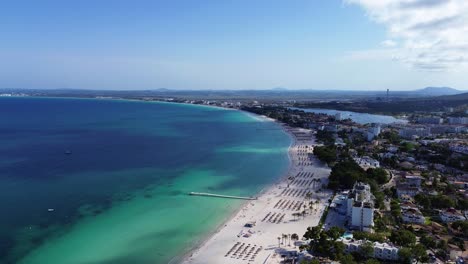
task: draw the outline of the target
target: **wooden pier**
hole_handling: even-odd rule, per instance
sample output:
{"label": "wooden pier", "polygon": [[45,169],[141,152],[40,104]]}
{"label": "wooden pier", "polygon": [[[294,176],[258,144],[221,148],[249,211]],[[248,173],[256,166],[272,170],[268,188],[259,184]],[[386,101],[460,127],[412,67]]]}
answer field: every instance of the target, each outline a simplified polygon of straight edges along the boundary
{"label": "wooden pier", "polygon": [[257,197],[248,197],[236,196],[224,195],[208,193],[190,192],[189,195],[196,196],[205,196],[210,197],[225,198],[234,199],[251,200],[257,200]]}

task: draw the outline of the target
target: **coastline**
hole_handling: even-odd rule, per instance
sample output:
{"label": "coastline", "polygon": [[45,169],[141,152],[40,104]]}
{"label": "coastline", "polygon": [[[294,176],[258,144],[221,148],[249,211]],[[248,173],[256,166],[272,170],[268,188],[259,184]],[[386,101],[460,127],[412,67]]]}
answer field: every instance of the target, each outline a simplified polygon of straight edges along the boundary
{"label": "coastline", "polygon": [[[249,201],[245,201],[229,215],[224,222],[219,225],[212,233],[207,233],[205,237],[193,242],[193,246],[188,248],[189,249],[185,255],[175,257],[168,263],[224,263],[224,261],[216,258],[207,261],[202,254],[206,248],[209,248],[213,245],[210,245],[217,236],[235,236],[236,233],[225,229],[229,225],[238,224],[239,216],[246,213],[245,211],[251,211],[246,214],[249,214],[253,211],[249,208],[253,203]],[[290,137],[291,141],[288,150],[289,167],[287,168],[285,173],[276,179],[270,184],[265,185],[257,194],[259,197],[267,199],[277,190],[279,186],[287,184],[289,189],[288,176],[292,176],[299,171],[300,167],[293,161],[299,156],[298,139],[292,131],[294,129],[286,126],[268,117],[257,115],[240,110],[207,105],[184,104],[189,105],[203,107],[211,107],[226,110],[238,110],[261,122],[266,121],[274,122],[280,126],[284,133]],[[135,102],[160,103],[166,103],[185,104],[183,103],[173,102],[147,101],[135,99],[105,98],[106,99],[92,98],[80,98],[78,99],[112,100]],[[298,234],[302,235],[305,231],[308,225],[301,223]],[[313,220],[320,219],[320,215],[318,216],[312,216],[307,218]],[[204,261],[198,261],[195,259],[199,254]],[[303,142],[303,144],[312,144],[312,142]],[[257,263],[258,259],[251,263]],[[255,212],[253,216],[258,216]],[[232,261],[228,263],[236,263]],[[319,214],[321,213],[319,209]],[[214,256],[218,257],[219,255]]]}
{"label": "coastline", "polygon": [[[176,256],[167,263],[169,264],[175,264],[184,263],[190,258],[198,251],[202,249],[205,244],[217,234],[231,221],[238,215],[247,204],[252,201],[244,200],[237,208],[220,224],[211,232],[207,234],[202,238],[194,242],[192,246],[189,247],[185,253],[179,256]],[[293,134],[289,132],[285,124],[280,123],[276,120],[262,115],[258,115],[248,112],[236,109],[226,108],[215,106],[202,105],[206,107],[211,107],[223,109],[228,110],[236,110],[242,112],[251,117],[262,122],[274,122],[279,125],[283,132],[289,136],[290,140],[290,144],[288,147],[288,157],[289,163],[288,167],[284,173],[271,183],[266,185],[260,190],[256,193],[255,197],[261,196],[274,186],[278,184],[287,177],[290,172],[293,168],[292,159],[290,152],[292,147],[295,145],[296,139]]]}
{"label": "coastline", "polygon": [[[269,185],[266,186],[257,194],[258,200],[243,202],[226,220],[191,249],[181,256],[174,258],[170,263],[196,264],[209,263],[245,263],[246,259],[232,258],[227,258],[228,254],[222,254],[221,251],[229,252],[230,241],[236,244],[248,242],[240,242],[243,240],[242,231],[240,236],[233,230],[243,229],[243,222],[245,218],[255,219],[256,223],[260,221],[260,217],[264,210],[256,210],[260,207],[265,207],[262,209],[270,210],[273,204],[277,200],[282,201],[283,196],[278,195],[278,189],[284,192],[296,181],[289,182],[291,176],[304,174],[304,162],[296,162],[299,156],[304,150],[305,145],[312,147],[314,143],[314,139],[309,140],[299,140],[294,131],[301,130],[301,133],[308,130],[291,128],[268,117],[247,113],[255,118],[276,122],[291,139],[290,145],[288,149],[289,166],[285,173]],[[311,221],[290,220],[284,222],[286,227],[289,222],[294,225],[293,231],[297,231],[300,239],[308,226],[313,226],[318,224],[326,205],[327,198],[332,194],[328,191],[316,190],[317,205],[314,214],[310,208],[309,216],[303,218]],[[287,248],[291,249],[291,246],[281,246],[275,247],[276,243],[271,243],[271,235],[269,233],[268,240],[264,238],[256,240],[255,249],[259,252],[263,251],[264,254],[259,253],[259,257],[254,259],[250,259],[248,263],[279,263],[277,260],[278,253]],[[309,163],[308,177],[312,177],[310,171],[316,171],[321,170],[321,175],[316,179],[320,179],[320,188],[327,180],[329,172],[329,168],[316,160]],[[263,234],[267,234],[271,228],[266,227]],[[274,229],[281,223],[278,220]],[[255,236],[257,231],[253,231],[252,236]],[[250,235],[247,230],[245,234]],[[282,213],[284,218],[286,213]],[[325,195],[320,196],[320,193]]]}
{"label": "coastline", "polygon": [[[277,144],[273,141],[272,140],[271,143],[264,144],[266,145],[261,144],[261,146],[263,146],[266,148],[278,145],[279,146],[281,158],[278,161],[281,159],[281,166],[275,166],[276,170],[269,170],[269,175],[264,174],[262,174],[261,168],[254,171],[258,174],[264,175],[263,179],[259,180],[260,183],[261,181],[261,185],[252,185],[252,188],[256,188],[254,189],[249,189],[249,195],[250,193],[254,194],[261,189],[262,189],[272,181],[274,181],[281,176],[282,172],[287,169],[288,164],[287,162],[286,153],[284,152],[287,146],[290,145],[290,142],[279,129],[275,124],[273,127],[273,123],[264,123],[259,125],[256,121],[252,120],[248,117],[240,113],[238,114],[221,111],[204,111],[205,108],[210,106],[197,106],[195,105],[191,106],[187,105],[187,107],[181,107],[186,109],[182,112],[186,113],[185,112],[189,113],[189,111],[202,111],[205,113],[204,118],[209,119],[215,114],[220,113],[222,113],[221,117],[222,116],[227,115],[227,120],[230,121],[232,115],[235,116],[240,116],[239,120],[242,121],[250,123],[245,125],[250,127],[250,130],[248,132],[251,136],[255,136],[255,134],[259,135],[258,134],[262,135],[265,134],[261,131],[256,131],[258,126],[259,128],[264,127],[261,125],[265,125],[267,127],[272,128],[273,131],[274,129],[274,134],[278,140],[282,143],[281,144]],[[186,241],[184,246],[184,240],[179,240],[183,243],[178,243],[178,245],[174,246],[169,252],[169,248],[167,251],[166,257],[160,262],[165,263],[171,258],[175,255],[182,251],[184,247],[189,246],[194,242],[198,242],[199,244],[200,238],[201,238],[205,236],[205,234],[208,234],[214,229],[212,228],[216,226],[223,222],[225,218],[231,214],[231,213],[235,213],[236,210],[240,210],[239,202],[235,202],[231,203],[229,202],[230,204],[228,208],[226,208],[226,204],[223,200],[219,200],[217,201],[206,201],[207,203],[211,203],[213,202],[220,205],[225,207],[222,211],[221,213],[221,210],[217,211],[214,211],[210,218],[204,223],[201,222],[200,224],[201,225],[194,226],[193,224],[191,229],[194,231],[189,230],[185,233],[189,234],[186,237],[185,241]],[[159,226],[158,219],[154,217],[152,218],[156,220],[156,222],[153,221],[152,226],[148,228],[144,228],[146,229],[146,231],[141,228],[140,229],[145,236],[141,236],[146,238],[146,235],[151,236],[149,235],[153,236],[152,230],[153,232],[153,226],[155,227]],[[163,248],[163,250],[167,247],[163,247],[162,242],[160,246],[159,241],[166,243],[165,242],[160,240],[156,240],[151,243],[152,247],[157,246],[158,247],[153,249],[152,250],[150,246],[151,253],[160,251],[158,248]],[[128,108],[132,109],[141,107],[143,105],[137,104],[133,104],[133,102],[137,103],[138,102],[143,102],[141,101],[132,101],[132,103],[126,104],[119,104],[115,107],[121,107],[125,105],[127,110],[127,108]],[[95,103],[104,107],[108,104],[115,101],[116,100],[106,100],[107,102],[94,101]],[[37,255],[41,257],[43,256],[47,256],[42,252],[49,253],[45,250],[42,250],[42,247],[36,247],[40,249],[39,251],[41,253]],[[67,233],[67,237],[70,237],[74,238],[77,237],[75,234],[81,233],[84,228],[79,232],[75,232],[70,236]],[[121,252],[127,252],[116,247],[112,247],[117,249],[115,254],[117,255]],[[123,229],[124,232],[133,233],[133,234],[137,234],[137,232],[132,232],[131,228],[127,229],[127,230]],[[39,103],[43,102],[50,103],[54,101],[45,100],[47,101],[42,101],[42,97],[37,99],[41,99]],[[192,205],[188,201],[184,203],[192,208],[194,207],[198,207]],[[256,163],[254,162],[255,167],[261,167],[263,163]],[[194,235],[193,232],[199,229],[199,226],[200,226],[200,230],[204,230],[201,232],[197,232],[197,235]],[[149,197],[145,197],[145,202],[150,203],[152,199],[146,199]],[[108,228],[104,229],[105,228],[99,230],[104,230],[103,233],[114,233],[105,231]],[[78,154],[78,151],[75,149],[73,149],[73,154]],[[251,140],[249,141],[245,140],[247,146],[249,142],[257,142]],[[56,252],[61,253],[60,250],[53,250],[55,254]],[[230,162],[236,161],[236,159],[230,159]],[[229,163],[226,163],[228,164],[222,167],[228,167],[229,169]],[[185,193],[186,194],[185,189],[181,196],[187,196],[183,194]],[[235,130],[234,129],[233,133],[241,133]],[[67,100],[66,100],[62,103],[68,104]],[[150,212],[154,210],[145,210],[146,212]],[[216,130],[211,129],[211,132],[212,131],[216,131],[213,133],[217,133]],[[60,210],[56,210],[56,216]],[[97,252],[96,256],[101,253],[97,251],[94,252]],[[25,101],[25,102],[29,103],[33,103],[30,101]],[[263,141],[260,137],[258,141],[262,141],[263,143]],[[83,99],[78,99],[84,101],[84,100],[88,101],[89,100]],[[186,191],[194,191],[190,188],[188,189],[191,189]],[[245,154],[240,154],[238,155],[243,155],[245,158]],[[74,98],[70,98],[70,100],[74,100]],[[176,107],[180,106],[174,105],[172,106]],[[62,153],[58,154],[62,157]],[[148,244],[152,241],[148,240]],[[52,212],[47,214],[52,215]],[[100,219],[104,217],[100,216],[99,216]],[[52,241],[55,243],[55,240],[50,240]],[[270,174],[272,176],[274,177],[269,177]],[[152,106],[148,104],[147,104],[147,106]],[[240,186],[241,189],[244,186]],[[172,194],[168,195],[172,197]],[[114,216],[112,219],[116,219]],[[98,239],[92,239],[95,241]],[[61,242],[60,243],[61,244],[66,244]],[[57,257],[60,254],[56,254]],[[148,254],[148,256],[152,257],[152,256]],[[231,126],[227,128],[234,127],[232,126]],[[125,222],[130,222],[128,221],[122,221]],[[122,152],[120,152],[124,154],[126,153]],[[277,159],[275,157],[275,162]],[[163,228],[167,230],[169,229],[165,228]],[[154,103],[152,102],[147,102],[150,103]],[[254,138],[258,138],[256,137],[251,137]],[[66,254],[69,255],[73,255],[71,254]],[[200,109],[200,107],[202,108],[204,109]],[[152,109],[154,108],[150,108],[148,109]],[[223,121],[219,121],[217,122],[221,122]],[[211,128],[211,126],[207,127]],[[211,185],[211,181],[209,184]],[[183,197],[184,199],[187,197]],[[99,247],[95,247],[93,248],[97,248]],[[79,122],[79,119],[75,119],[78,120]],[[270,142],[270,141],[269,139],[268,142]],[[250,173],[253,173],[253,169],[252,172]],[[72,156],[75,157],[75,155]],[[234,190],[237,191],[237,189]],[[82,103],[84,102],[79,102]],[[220,167],[222,166],[217,166]],[[249,174],[244,174],[247,175]],[[198,189],[193,189],[196,190]],[[142,226],[141,224],[140,227]],[[105,243],[100,243],[103,244]],[[59,248],[61,247],[56,247]]]}

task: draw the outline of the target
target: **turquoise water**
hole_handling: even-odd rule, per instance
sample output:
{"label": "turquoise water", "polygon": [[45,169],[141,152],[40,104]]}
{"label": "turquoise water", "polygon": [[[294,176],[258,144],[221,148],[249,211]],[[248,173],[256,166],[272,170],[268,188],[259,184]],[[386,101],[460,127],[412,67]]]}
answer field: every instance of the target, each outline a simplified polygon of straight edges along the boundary
{"label": "turquoise water", "polygon": [[337,113],[341,113],[343,119],[348,119],[348,118],[357,123],[363,124],[374,123],[386,124],[397,123],[407,123],[407,120],[401,119],[396,118],[392,116],[372,114],[366,113],[361,113],[349,111],[343,111],[330,109],[310,108],[290,108],[292,109],[301,110],[306,112],[319,113],[335,116]]}
{"label": "turquoise water", "polygon": [[252,195],[282,175],[290,164],[286,152],[291,140],[275,123],[259,120],[241,112],[191,105],[107,100],[40,98],[0,98],[0,193],[0,206],[2,213],[0,220],[0,263],[53,263],[70,264],[133,263],[165,263],[175,260],[214,230],[240,205],[242,201],[188,196],[188,192],[208,192],[232,195]]}

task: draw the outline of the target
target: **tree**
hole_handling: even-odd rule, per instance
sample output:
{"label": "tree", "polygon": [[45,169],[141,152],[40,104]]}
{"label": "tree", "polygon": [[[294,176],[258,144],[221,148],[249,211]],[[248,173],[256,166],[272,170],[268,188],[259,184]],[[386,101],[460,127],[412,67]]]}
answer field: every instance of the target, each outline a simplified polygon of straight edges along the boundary
{"label": "tree", "polygon": [[322,142],[326,145],[333,145],[335,142],[335,140],[333,136],[333,133],[326,131],[322,130],[318,130],[316,136],[317,140]]}
{"label": "tree", "polygon": [[431,199],[426,195],[422,193],[417,193],[414,198],[417,204],[420,205],[426,209],[430,209],[431,207]]}
{"label": "tree", "polygon": [[375,180],[379,185],[387,183],[389,179],[388,174],[386,170],[382,168],[369,168],[366,172],[368,178],[371,179]]}
{"label": "tree", "polygon": [[280,246],[281,237],[277,237],[278,241],[278,249]]}
{"label": "tree", "polygon": [[341,259],[340,257],[340,263],[343,264],[357,264],[357,263],[354,259],[352,255],[348,254],[344,255]]}
{"label": "tree", "polygon": [[293,243],[295,246],[295,243],[298,239],[299,241],[299,236],[295,233],[294,232],[291,236],[292,241],[293,239]]}
{"label": "tree", "polygon": [[410,248],[409,248],[403,247],[405,248],[402,248],[398,251],[399,259],[402,263],[409,264],[412,262],[412,253]]}
{"label": "tree", "polygon": [[334,240],[336,240],[342,236],[345,232],[345,230],[344,229],[339,227],[333,226],[327,231],[326,232],[329,237]]}
{"label": "tree", "polygon": [[363,259],[367,259],[373,257],[374,255],[374,248],[372,243],[370,242],[366,242],[362,244],[360,248],[359,253]]}
{"label": "tree", "polygon": [[340,259],[343,255],[345,251],[346,247],[344,243],[340,241],[335,241],[333,245],[333,252],[335,256],[334,255],[334,259]]}
{"label": "tree", "polygon": [[405,142],[401,144],[401,150],[405,152],[410,152],[414,150],[415,149],[415,145],[409,142]]}
{"label": "tree", "polygon": [[396,200],[392,200],[390,204],[391,209],[391,213],[394,218],[395,216],[395,220],[398,221],[401,216],[401,210],[400,203]]}
{"label": "tree", "polygon": [[407,230],[401,230],[395,231],[396,230],[392,231],[391,235],[389,239],[394,243],[400,246],[401,246],[405,247],[414,245],[416,242],[416,236],[411,232]]}
{"label": "tree", "polygon": [[365,261],[364,264],[380,264],[380,261],[379,261],[375,259],[369,259]]}
{"label": "tree", "polygon": [[354,231],[353,234],[353,238],[357,240],[367,240],[373,242],[380,242],[380,243],[384,242],[385,239],[385,235],[381,233],[371,233],[360,231]]}
{"label": "tree", "polygon": [[458,199],[457,202],[456,208],[459,210],[464,210],[462,211],[468,210],[468,200],[466,199]]}
{"label": "tree", "polygon": [[468,222],[466,221],[456,221],[451,224],[451,227],[463,235],[463,236],[468,237]]}
{"label": "tree", "polygon": [[304,238],[314,240],[318,240],[320,238],[321,230],[321,226],[316,226],[312,227],[308,227],[306,233],[304,234]]}
{"label": "tree", "polygon": [[419,262],[426,262],[428,258],[427,254],[427,250],[425,246],[421,244],[416,244],[416,245],[412,247],[412,252],[415,259]]}
{"label": "tree", "polygon": [[436,196],[431,199],[431,206],[438,209],[455,207],[455,200],[445,195],[439,195],[437,196]]}
{"label": "tree", "polygon": [[363,179],[365,179],[365,171],[353,160],[349,159],[335,164],[333,167],[329,177],[329,183],[328,188],[335,190],[340,188],[351,189],[356,181]]}
{"label": "tree", "polygon": [[420,238],[419,242],[428,248],[435,248],[437,244],[436,245],[436,241],[433,238],[429,237],[424,234],[420,237]]}
{"label": "tree", "polygon": [[330,165],[332,163],[336,161],[337,157],[337,152],[335,147],[333,146],[315,146],[313,151],[314,155],[316,155],[318,159]]}
{"label": "tree", "polygon": [[437,250],[435,254],[436,256],[437,257],[443,260],[446,260],[448,256],[447,252],[444,250],[441,249]]}

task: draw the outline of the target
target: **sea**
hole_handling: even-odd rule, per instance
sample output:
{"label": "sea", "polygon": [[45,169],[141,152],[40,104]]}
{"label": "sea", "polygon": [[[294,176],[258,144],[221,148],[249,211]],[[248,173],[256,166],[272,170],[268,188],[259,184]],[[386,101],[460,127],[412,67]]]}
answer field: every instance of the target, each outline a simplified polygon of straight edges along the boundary
{"label": "sea", "polygon": [[289,166],[288,149],[292,139],[277,124],[240,111],[194,105],[123,100],[22,97],[0,98],[0,263],[55,264],[79,264],[176,263],[194,247],[209,236],[244,203],[240,200],[194,196],[187,195],[191,192],[201,192],[252,197],[286,173]]}

